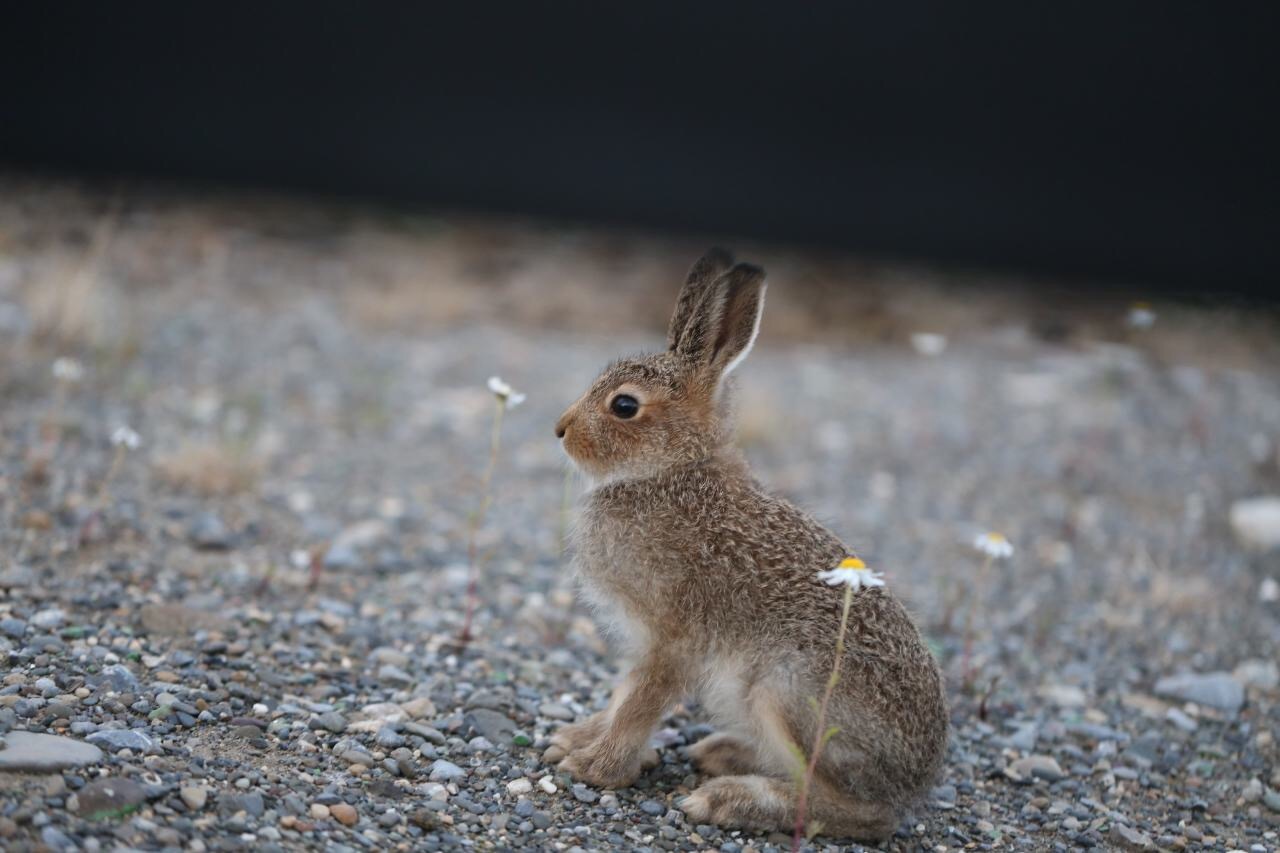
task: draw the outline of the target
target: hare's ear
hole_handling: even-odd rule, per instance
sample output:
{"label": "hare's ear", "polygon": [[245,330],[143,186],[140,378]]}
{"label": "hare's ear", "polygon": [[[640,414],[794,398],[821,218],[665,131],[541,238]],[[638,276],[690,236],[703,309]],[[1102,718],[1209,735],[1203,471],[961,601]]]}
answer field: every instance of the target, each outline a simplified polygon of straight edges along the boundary
{"label": "hare's ear", "polygon": [[717,278],[696,307],[675,349],[676,353],[692,361],[706,365],[722,377],[736,367],[748,353],[756,338],[763,309],[766,284],[763,268],[740,262]]}
{"label": "hare's ear", "polygon": [[680,293],[668,331],[668,348],[673,351],[677,350],[682,334],[688,326],[693,313],[715,280],[733,265],[732,255],[723,249],[714,246],[692,266]]}

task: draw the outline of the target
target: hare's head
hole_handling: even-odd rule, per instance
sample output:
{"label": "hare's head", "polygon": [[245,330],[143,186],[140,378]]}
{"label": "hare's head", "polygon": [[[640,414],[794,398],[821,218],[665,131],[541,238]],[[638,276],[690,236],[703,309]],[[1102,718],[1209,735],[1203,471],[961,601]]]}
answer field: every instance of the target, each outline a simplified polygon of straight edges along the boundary
{"label": "hare's head", "polygon": [[724,391],[727,374],[748,354],[757,333],[764,301],[765,283],[763,269],[744,263],[734,264],[729,253],[713,248],[693,266],[682,289],[669,327],[667,351],[618,361],[606,368],[581,398],[560,417],[555,429],[569,457],[592,478],[605,481],[648,477],[674,466],[705,459],[729,436],[729,409]]}

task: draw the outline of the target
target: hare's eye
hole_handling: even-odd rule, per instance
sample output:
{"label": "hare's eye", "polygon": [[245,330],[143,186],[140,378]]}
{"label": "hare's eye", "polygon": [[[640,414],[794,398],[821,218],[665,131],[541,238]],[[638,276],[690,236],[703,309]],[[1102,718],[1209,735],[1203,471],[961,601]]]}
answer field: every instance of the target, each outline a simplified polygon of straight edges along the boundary
{"label": "hare's eye", "polygon": [[639,409],[639,402],[632,396],[624,394],[620,394],[613,399],[610,404],[610,409],[614,415],[622,419],[629,419],[635,416]]}

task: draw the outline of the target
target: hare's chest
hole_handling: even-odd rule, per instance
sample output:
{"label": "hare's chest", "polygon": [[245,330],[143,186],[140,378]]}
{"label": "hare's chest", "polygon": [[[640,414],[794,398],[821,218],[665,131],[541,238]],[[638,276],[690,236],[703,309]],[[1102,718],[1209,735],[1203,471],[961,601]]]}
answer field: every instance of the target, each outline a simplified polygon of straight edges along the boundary
{"label": "hare's chest", "polygon": [[581,597],[591,610],[602,631],[626,653],[639,653],[649,644],[656,615],[651,610],[659,597],[651,570],[647,570],[642,560],[627,557],[628,550],[602,536],[588,536],[580,538],[574,563]]}

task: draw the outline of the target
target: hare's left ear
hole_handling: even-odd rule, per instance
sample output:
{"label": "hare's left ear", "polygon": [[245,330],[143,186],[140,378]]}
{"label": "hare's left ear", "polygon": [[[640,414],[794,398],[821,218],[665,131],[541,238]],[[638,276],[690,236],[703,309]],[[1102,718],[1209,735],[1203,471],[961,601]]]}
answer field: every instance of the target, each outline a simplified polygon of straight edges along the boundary
{"label": "hare's left ear", "polygon": [[750,264],[738,263],[714,281],[694,311],[675,348],[676,353],[688,359],[705,365],[721,377],[733,370],[750,351],[758,332],[763,309],[766,284],[764,269]]}
{"label": "hare's left ear", "polygon": [[730,253],[718,247],[712,247],[690,269],[680,293],[669,327],[668,336],[668,348],[673,351],[677,350],[684,331],[688,328],[690,320],[712,285],[719,277],[733,266],[733,259]]}

